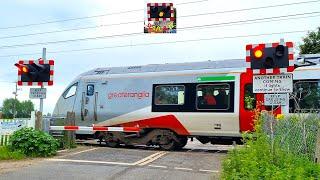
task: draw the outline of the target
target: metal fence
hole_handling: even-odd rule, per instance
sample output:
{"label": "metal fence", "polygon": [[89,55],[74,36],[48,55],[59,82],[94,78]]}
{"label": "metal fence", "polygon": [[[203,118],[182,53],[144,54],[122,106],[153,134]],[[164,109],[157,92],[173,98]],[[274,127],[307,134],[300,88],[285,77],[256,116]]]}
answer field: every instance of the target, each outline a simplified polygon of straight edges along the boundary
{"label": "metal fence", "polygon": [[319,138],[318,132],[320,128],[320,118],[319,114],[296,114],[292,115],[282,118],[276,118],[272,115],[266,113],[262,115],[262,130],[268,135],[270,142],[272,150],[277,146],[286,151],[300,156],[304,156],[313,161],[316,157],[317,144],[317,138]]}

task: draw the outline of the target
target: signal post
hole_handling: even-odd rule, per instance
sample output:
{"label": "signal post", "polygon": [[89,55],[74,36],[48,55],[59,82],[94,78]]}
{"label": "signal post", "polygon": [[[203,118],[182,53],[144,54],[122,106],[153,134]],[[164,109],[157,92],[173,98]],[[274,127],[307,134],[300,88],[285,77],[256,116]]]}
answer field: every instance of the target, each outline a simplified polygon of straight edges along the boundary
{"label": "signal post", "polygon": [[[46,60],[46,48],[43,48],[42,58],[41,58],[37,60],[18,60],[20,61],[14,65],[18,68],[18,80],[17,85],[20,86],[40,86],[40,88],[34,88],[30,89],[30,96],[28,96],[32,99],[40,99],[40,104],[39,108],[41,113],[43,112],[43,100],[46,96],[46,90],[43,86],[52,86],[53,84],[54,66],[54,60]],[[38,117],[42,117],[42,114],[41,116]]]}
{"label": "signal post", "polygon": [[250,44],[246,46],[246,59],[247,67],[246,69],[247,73],[251,74],[253,79],[253,93],[255,93],[262,99],[256,99],[259,101],[263,101],[263,109],[267,108],[264,106],[271,106],[273,112],[273,107],[276,106],[280,107],[275,110],[274,114],[289,113],[289,93],[293,92],[293,72],[295,68],[293,58],[293,42],[285,42],[282,38],[280,42],[264,44]]}

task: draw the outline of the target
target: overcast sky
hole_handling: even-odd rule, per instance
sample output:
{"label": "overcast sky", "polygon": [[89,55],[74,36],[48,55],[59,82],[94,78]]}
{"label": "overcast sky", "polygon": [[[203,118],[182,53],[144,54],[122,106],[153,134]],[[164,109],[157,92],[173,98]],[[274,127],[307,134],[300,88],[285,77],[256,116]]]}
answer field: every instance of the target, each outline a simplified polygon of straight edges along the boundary
{"label": "overcast sky", "polygon": [[[306,30],[315,30],[320,24],[320,7],[320,1],[294,5],[226,13],[211,14],[216,12],[240,9],[308,1],[309,0],[271,0],[265,1],[261,0],[221,1],[213,0],[163,1],[167,2],[173,2],[177,10],[177,34],[143,34],[143,22],[145,15],[144,9],[149,1],[139,0],[119,0],[115,1],[97,0],[1,0],[0,5],[0,88],[1,93],[0,100],[0,106],[5,98],[14,97],[12,93],[16,87],[13,82],[17,81],[17,70],[13,65],[20,59],[37,59],[41,57],[42,48],[47,47],[47,59],[55,59],[55,67],[54,86],[48,88],[44,106],[44,113],[52,112],[56,101],[66,87],[75,77],[81,73],[97,67],[121,66],[199,61],[228,59],[235,58],[245,58],[245,45],[251,43],[277,42],[281,37],[288,41],[292,41],[297,45],[302,42],[302,38],[307,32],[276,34],[251,37],[232,38],[164,44],[139,46],[130,46],[118,48],[107,48],[98,50],[57,53],[53,52],[89,48],[96,48],[149,43],[211,38],[227,37]],[[215,24],[291,15],[309,13],[309,14],[297,16],[293,19],[255,23],[224,26],[214,26],[198,29],[179,30],[179,28],[210,24]],[[9,48],[3,48],[7,46],[29,44],[104,36],[131,33],[142,33],[134,36],[125,36],[84,41],[80,41],[42,45],[37,45]],[[102,14],[114,14],[106,16],[102,16],[71,21],[64,21],[39,25],[25,26],[14,28],[9,27],[82,17],[100,15]],[[94,26],[101,26],[94,28],[11,38],[4,37],[71,29],[76,29]],[[29,87],[20,87],[18,99],[25,100],[29,98]],[[131,22],[133,21],[142,21],[138,23],[125,24],[114,26],[108,26],[108,24]],[[140,9],[140,11],[118,14],[113,13]],[[211,15],[181,17],[200,13]],[[33,100],[38,110],[39,101]],[[194,1],[202,1],[197,3],[181,4]],[[39,53],[31,55],[21,55],[21,54]]]}

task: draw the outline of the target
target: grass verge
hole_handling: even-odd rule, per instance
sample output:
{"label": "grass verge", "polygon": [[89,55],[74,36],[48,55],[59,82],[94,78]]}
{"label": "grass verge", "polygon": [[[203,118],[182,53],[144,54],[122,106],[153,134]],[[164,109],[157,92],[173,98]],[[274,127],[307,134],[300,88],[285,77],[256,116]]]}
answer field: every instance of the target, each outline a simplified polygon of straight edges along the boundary
{"label": "grass verge", "polygon": [[22,152],[16,151],[11,151],[5,146],[0,146],[0,160],[17,160],[24,159],[25,157],[25,156]]}
{"label": "grass verge", "polygon": [[[237,147],[229,152],[222,164],[223,169],[222,172],[222,179],[247,179],[251,180],[262,179],[285,179],[283,180],[292,179],[320,179],[320,165],[313,162],[306,153],[298,153],[292,149],[288,150],[277,138],[271,138],[279,136],[278,132],[272,135],[268,134],[262,121],[260,114],[255,122],[255,132],[249,133],[243,135],[244,143],[244,147]],[[291,127],[290,131],[287,129],[286,133],[291,132],[292,136],[298,137],[299,132],[295,132]],[[302,141],[297,138],[295,138],[298,142]],[[302,119],[296,119],[300,122]],[[300,146],[295,149],[301,149]],[[274,126],[276,129],[278,126]]]}

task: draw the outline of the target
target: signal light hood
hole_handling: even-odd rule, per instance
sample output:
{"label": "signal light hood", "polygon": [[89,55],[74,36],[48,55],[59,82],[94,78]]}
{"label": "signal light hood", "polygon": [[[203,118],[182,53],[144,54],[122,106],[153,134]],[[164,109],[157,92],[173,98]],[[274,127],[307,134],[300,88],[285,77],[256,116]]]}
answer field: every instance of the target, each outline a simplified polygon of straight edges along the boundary
{"label": "signal light hood", "polygon": [[28,73],[29,71],[29,69],[26,65],[15,63],[15,65],[18,69],[18,71],[21,71],[23,73]]}
{"label": "signal light hood", "polygon": [[282,57],[283,56],[285,51],[285,47],[282,45],[278,45],[275,50],[275,55],[278,57]]}

